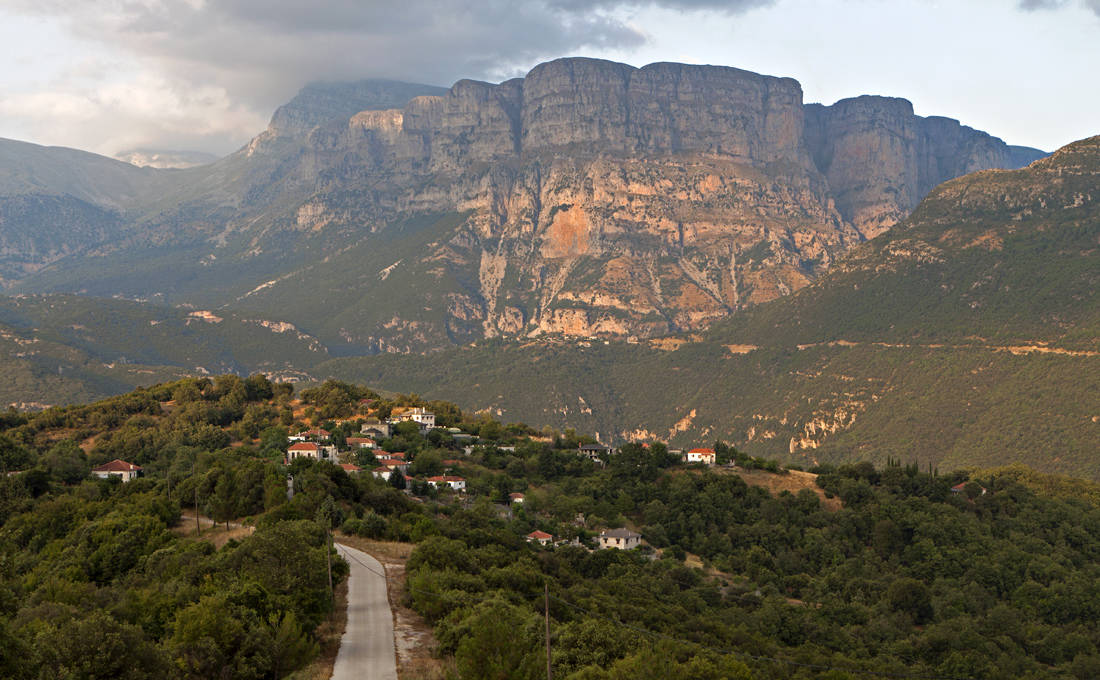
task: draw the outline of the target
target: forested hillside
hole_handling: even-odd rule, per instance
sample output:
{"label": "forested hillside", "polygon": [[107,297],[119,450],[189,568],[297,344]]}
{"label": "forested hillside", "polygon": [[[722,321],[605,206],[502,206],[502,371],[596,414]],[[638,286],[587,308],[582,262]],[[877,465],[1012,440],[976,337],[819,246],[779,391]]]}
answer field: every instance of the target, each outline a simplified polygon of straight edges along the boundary
{"label": "forested hillside", "polygon": [[[333,607],[326,575],[327,531],[416,544],[408,568],[407,602],[434,626],[445,668],[462,679],[545,677],[544,587],[550,598],[551,659],[556,678],[845,678],[849,677],[1092,678],[1099,674],[1100,487],[1018,467],[950,473],[893,460],[879,469],[868,463],[794,471],[713,441],[717,465],[687,464],[659,440],[628,444],[590,459],[577,449],[596,440],[575,433],[504,423],[413,395],[386,397],[354,385],[332,382],[299,393],[261,377],[224,376],[166,383],[94,404],[2,415],[0,499],[0,676],[15,678],[280,678],[299,671],[318,653],[318,629]],[[289,435],[301,430],[332,443],[337,458],[285,462]],[[636,550],[595,550],[600,532],[618,527],[636,530],[643,542]],[[88,478],[90,467],[118,458],[143,467],[134,481]],[[180,512],[195,510],[240,529],[209,528],[196,536]],[[389,418],[397,425],[363,449],[360,426]],[[415,405],[435,415],[435,429],[401,419]],[[385,468],[402,457],[408,472],[378,479],[369,470]],[[524,539],[537,529],[553,536],[545,547]],[[462,479],[463,491],[438,488],[440,479]],[[337,582],[345,572],[341,560],[330,552]]]}

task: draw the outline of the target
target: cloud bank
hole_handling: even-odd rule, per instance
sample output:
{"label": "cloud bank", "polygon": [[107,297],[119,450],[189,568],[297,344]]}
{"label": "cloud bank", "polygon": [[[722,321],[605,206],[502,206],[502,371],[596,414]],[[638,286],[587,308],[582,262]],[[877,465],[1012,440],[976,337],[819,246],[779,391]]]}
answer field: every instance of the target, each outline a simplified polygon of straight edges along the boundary
{"label": "cloud bank", "polygon": [[101,0],[94,3],[74,3],[67,0],[8,0],[5,11],[58,24],[73,41],[72,51],[90,48],[102,56],[93,66],[81,59],[41,86],[0,93],[0,117],[17,121],[35,136],[111,154],[135,147],[192,148],[226,154],[263,128],[272,111],[309,81],[385,77],[447,86],[461,77],[500,79],[517,75],[539,61],[573,53],[633,49],[648,41],[645,32],[628,21],[631,10],[653,7],[689,12],[703,10],[734,14],[770,4],[775,0],[478,0],[403,0],[399,3],[356,0],[329,0],[307,3],[296,0]]}

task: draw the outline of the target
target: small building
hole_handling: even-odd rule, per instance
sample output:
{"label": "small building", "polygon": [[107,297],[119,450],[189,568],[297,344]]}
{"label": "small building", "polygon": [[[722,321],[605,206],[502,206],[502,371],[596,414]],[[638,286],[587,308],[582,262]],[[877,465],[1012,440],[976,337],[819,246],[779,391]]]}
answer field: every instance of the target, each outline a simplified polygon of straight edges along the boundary
{"label": "small building", "polygon": [[139,476],[143,467],[119,459],[115,459],[103,465],[93,468],[91,472],[95,477],[106,479],[114,476],[120,478],[123,483],[128,482]]}
{"label": "small building", "polygon": [[550,545],[553,541],[553,535],[539,530],[535,530],[527,535],[526,538],[527,542],[536,542],[543,546]]}
{"label": "small building", "polygon": [[445,475],[430,477],[426,480],[428,484],[434,488],[439,488],[445,486],[455,491],[464,491],[466,487],[466,482],[464,478],[455,476]]}
{"label": "small building", "polygon": [[605,530],[598,537],[600,549],[618,549],[627,550],[639,547],[641,540],[641,534],[622,527],[617,529]]}
{"label": "small building", "polygon": [[361,473],[362,468],[354,464],[348,463],[341,463],[340,466],[348,475],[357,474]]}
{"label": "small building", "polygon": [[716,461],[716,453],[714,449],[706,448],[692,448],[683,456],[686,463],[703,463],[707,465],[714,465]]}
{"label": "small building", "polygon": [[390,437],[390,424],[381,421],[377,418],[372,417],[365,420],[361,426],[360,433],[366,436],[376,439],[384,439]]}
{"label": "small building", "polygon": [[516,492],[509,494],[509,502],[512,504],[523,504],[525,501],[525,494]]}
{"label": "small building", "polygon": [[412,421],[418,423],[420,431],[424,432],[435,427],[435,415],[422,407],[409,407],[396,409],[392,412],[388,423],[395,424],[402,422]]}
{"label": "small building", "polygon": [[311,458],[315,460],[321,460],[323,457],[322,447],[315,443],[311,442],[298,442],[287,448],[287,461],[289,462],[301,457]]}
{"label": "small building", "polygon": [[613,449],[609,447],[598,444],[587,444],[579,446],[579,454],[594,461],[600,462],[605,460],[612,453]]}
{"label": "small building", "polygon": [[375,449],[377,445],[376,441],[369,437],[348,437],[346,440],[348,447],[354,449]]}
{"label": "small building", "polygon": [[384,466],[380,466],[372,470],[371,472],[374,477],[382,479],[388,481],[393,473],[393,469]]}
{"label": "small building", "polygon": [[[951,493],[957,495],[961,495],[965,493],[965,488],[969,481],[963,482],[954,486],[950,489]],[[979,486],[980,490],[979,496],[985,496],[988,492],[985,487]]]}
{"label": "small building", "polygon": [[409,465],[405,460],[398,458],[394,458],[383,458],[377,461],[379,464],[384,467],[391,470],[396,470],[402,473],[402,475],[407,475],[408,465]]}

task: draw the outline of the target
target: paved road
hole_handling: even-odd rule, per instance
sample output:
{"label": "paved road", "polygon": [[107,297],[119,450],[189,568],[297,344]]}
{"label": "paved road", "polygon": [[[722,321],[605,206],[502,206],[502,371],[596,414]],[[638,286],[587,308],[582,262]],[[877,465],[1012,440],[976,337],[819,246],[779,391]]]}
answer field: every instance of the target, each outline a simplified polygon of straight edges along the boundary
{"label": "paved road", "polygon": [[384,568],[376,559],[363,552],[337,543],[337,549],[349,564],[347,625],[334,666],[332,680],[397,680],[392,612],[388,602]]}

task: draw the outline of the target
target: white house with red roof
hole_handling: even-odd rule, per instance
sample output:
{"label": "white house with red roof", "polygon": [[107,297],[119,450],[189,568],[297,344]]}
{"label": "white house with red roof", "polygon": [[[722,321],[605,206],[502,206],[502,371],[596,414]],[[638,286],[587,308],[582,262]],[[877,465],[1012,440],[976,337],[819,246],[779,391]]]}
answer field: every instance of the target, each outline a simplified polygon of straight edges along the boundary
{"label": "white house with red roof", "polygon": [[348,447],[355,449],[374,449],[378,446],[375,440],[369,437],[348,437],[346,440]]}
{"label": "white house with red roof", "polygon": [[341,463],[340,466],[347,474],[358,474],[361,472],[362,468],[354,464],[348,463]]}
{"label": "white house with red roof", "polygon": [[434,488],[438,488],[442,486],[446,486],[455,491],[465,491],[466,485],[466,480],[462,477],[446,475],[430,477],[425,481]]}
{"label": "white house with red roof", "polygon": [[336,458],[336,451],[334,446],[328,445],[321,445],[311,442],[298,442],[287,448],[287,462],[303,457],[311,458],[317,460],[330,460]]}
{"label": "white house with red roof", "polygon": [[309,441],[320,442],[327,441],[331,436],[330,431],[319,428],[304,431],[288,436],[288,441],[293,442],[304,442]]}
{"label": "white house with red roof", "polygon": [[714,449],[706,448],[692,448],[685,454],[684,459],[687,463],[703,463],[707,465],[714,465],[716,461],[716,453]]}
{"label": "white house with red roof", "polygon": [[409,463],[404,460],[399,458],[388,457],[390,458],[383,458],[378,460],[379,465],[391,470],[399,470],[403,475],[407,473]]}
{"label": "white house with red roof", "polygon": [[97,477],[106,479],[113,476],[118,477],[124,482],[128,482],[138,477],[143,467],[119,459],[115,459],[103,465],[92,468],[92,474]]}
{"label": "white house with red roof", "polygon": [[539,530],[535,530],[527,535],[526,538],[527,542],[536,542],[544,546],[551,544],[553,540],[553,535]]}
{"label": "white house with red roof", "polygon": [[511,504],[523,504],[525,501],[525,494],[517,492],[509,494],[509,500]]}

